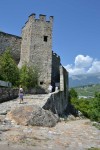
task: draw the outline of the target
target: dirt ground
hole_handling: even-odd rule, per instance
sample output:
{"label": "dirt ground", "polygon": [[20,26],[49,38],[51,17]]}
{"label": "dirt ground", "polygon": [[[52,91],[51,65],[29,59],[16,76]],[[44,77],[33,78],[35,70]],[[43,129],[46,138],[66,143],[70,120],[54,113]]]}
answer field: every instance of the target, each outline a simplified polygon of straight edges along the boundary
{"label": "dirt ground", "polygon": [[93,147],[100,148],[100,130],[99,130],[93,126],[92,126],[91,122],[87,119],[81,119],[83,120],[66,121],[68,122],[63,121],[59,122],[56,126],[51,128],[45,127],[36,127],[38,126],[33,127],[29,126],[25,126],[17,125],[0,133],[0,150],[84,150]]}

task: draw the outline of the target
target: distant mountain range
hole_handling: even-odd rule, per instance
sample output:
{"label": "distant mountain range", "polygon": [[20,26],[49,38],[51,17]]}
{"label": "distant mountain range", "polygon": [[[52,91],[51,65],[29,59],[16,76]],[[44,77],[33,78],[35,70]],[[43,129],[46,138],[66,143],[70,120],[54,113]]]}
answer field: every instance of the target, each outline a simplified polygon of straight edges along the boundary
{"label": "distant mountain range", "polygon": [[70,77],[69,78],[69,87],[72,88],[70,87],[75,87],[87,85],[96,84],[100,84],[100,71],[99,73],[91,74],[76,75],[74,75]]}

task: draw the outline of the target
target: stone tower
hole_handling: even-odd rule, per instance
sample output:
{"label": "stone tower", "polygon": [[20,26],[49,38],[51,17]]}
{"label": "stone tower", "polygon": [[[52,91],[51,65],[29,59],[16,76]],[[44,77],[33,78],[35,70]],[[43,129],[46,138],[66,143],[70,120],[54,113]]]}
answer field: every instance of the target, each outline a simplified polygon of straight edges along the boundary
{"label": "stone tower", "polygon": [[46,21],[46,16],[44,15],[39,15],[39,19],[37,19],[35,18],[35,14],[31,14],[28,19],[28,20],[25,24],[25,25],[22,29],[22,38],[21,49],[21,53],[19,67],[20,67],[26,62],[32,64],[37,67],[37,68],[39,71],[39,85],[45,89],[47,89],[48,85],[51,84],[52,68],[52,34],[53,20],[53,16],[50,16],[49,21]]}

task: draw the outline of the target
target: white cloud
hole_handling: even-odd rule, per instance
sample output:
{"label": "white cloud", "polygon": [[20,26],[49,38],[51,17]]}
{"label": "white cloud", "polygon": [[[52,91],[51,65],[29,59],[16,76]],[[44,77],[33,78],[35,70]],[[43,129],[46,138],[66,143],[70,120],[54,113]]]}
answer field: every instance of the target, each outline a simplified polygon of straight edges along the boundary
{"label": "white cloud", "polygon": [[75,66],[78,67],[89,67],[91,64],[93,60],[94,59],[89,56],[77,55],[75,59]]}
{"label": "white cloud", "polygon": [[70,64],[69,64],[66,66],[65,67],[67,71],[68,71],[70,76],[73,75],[86,74],[91,73],[95,73],[100,72],[100,61],[97,60],[92,58],[93,57],[81,55],[77,55],[75,58],[75,60],[74,65]]}
{"label": "white cloud", "polygon": [[92,66],[88,69],[87,73],[91,73],[100,72],[100,61],[95,60],[92,64]]}
{"label": "white cloud", "polygon": [[84,74],[85,73],[85,69],[84,68],[80,68],[70,65],[68,65],[64,67],[66,68],[66,69],[69,73],[71,75]]}

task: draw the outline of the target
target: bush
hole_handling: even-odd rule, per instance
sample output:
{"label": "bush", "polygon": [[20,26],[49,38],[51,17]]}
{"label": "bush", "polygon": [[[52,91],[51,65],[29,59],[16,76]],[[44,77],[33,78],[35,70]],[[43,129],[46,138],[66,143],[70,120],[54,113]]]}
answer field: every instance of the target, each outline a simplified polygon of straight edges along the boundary
{"label": "bush", "polygon": [[0,56],[0,80],[8,81],[12,83],[13,86],[17,86],[19,81],[19,70],[16,63],[15,62],[12,57],[10,53],[10,50],[9,49],[7,50],[3,53],[4,54]]}
{"label": "bush", "polygon": [[38,72],[36,68],[27,64],[24,64],[20,70],[20,83],[23,87],[28,89],[31,88],[36,87],[38,84]]}
{"label": "bush", "polygon": [[76,109],[81,111],[83,114],[85,116],[91,119],[92,120],[100,122],[100,93],[95,93],[95,98],[87,99],[85,99],[81,98],[83,99],[78,99],[77,96],[77,94],[75,94],[75,91],[71,89],[70,93],[69,91],[70,95],[70,99],[71,103],[75,106]]}
{"label": "bush", "polygon": [[90,116],[91,120],[94,120],[100,122],[100,94],[98,91],[97,96],[96,94],[94,100],[93,98],[90,104],[89,114],[89,118]]}

